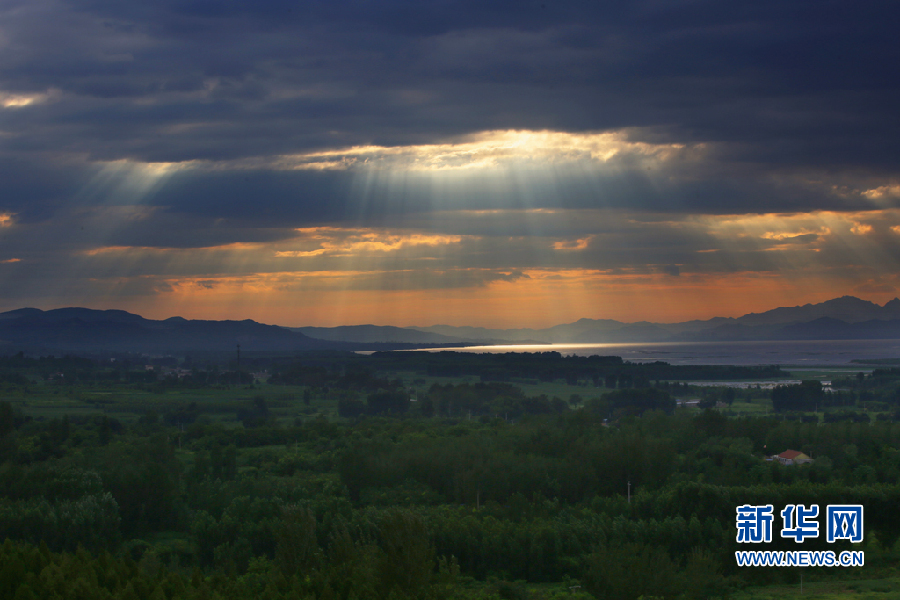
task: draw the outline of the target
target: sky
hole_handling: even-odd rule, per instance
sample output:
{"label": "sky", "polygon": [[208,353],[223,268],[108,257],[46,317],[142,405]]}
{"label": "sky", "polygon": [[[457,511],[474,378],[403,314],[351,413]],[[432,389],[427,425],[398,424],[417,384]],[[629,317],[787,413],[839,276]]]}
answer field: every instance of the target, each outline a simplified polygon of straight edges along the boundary
{"label": "sky", "polygon": [[0,0],[0,310],[73,306],[123,309],[151,318],[248,319],[289,326],[355,324],[544,327],[585,318],[667,322],[735,315],[853,295],[882,304],[900,294],[900,48],[896,36],[900,5],[886,1],[779,1],[641,0],[630,1],[318,0],[295,1],[163,0],[146,3],[99,0]]}

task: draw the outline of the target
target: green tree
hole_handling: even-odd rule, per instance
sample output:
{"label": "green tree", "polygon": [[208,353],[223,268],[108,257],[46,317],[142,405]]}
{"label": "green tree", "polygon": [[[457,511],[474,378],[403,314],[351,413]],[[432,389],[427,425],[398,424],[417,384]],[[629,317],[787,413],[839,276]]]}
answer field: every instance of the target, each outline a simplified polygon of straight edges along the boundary
{"label": "green tree", "polygon": [[237,453],[235,444],[231,444],[226,447],[223,459],[223,467],[222,472],[224,479],[229,480],[235,479],[237,472]]}
{"label": "green tree", "polygon": [[656,596],[664,598],[674,598],[681,590],[678,572],[667,552],[659,547],[630,543],[617,547],[605,547],[592,554],[587,561],[587,568],[583,578],[585,588],[596,597],[611,600],[631,600],[643,596]]}
{"label": "green tree", "polygon": [[7,401],[0,401],[0,438],[11,432],[15,427],[15,415],[11,404]]}
{"label": "green tree", "polygon": [[379,566],[381,584],[385,592],[395,588],[408,595],[415,595],[432,582],[436,565],[434,548],[431,544],[426,526],[421,516],[411,511],[398,509],[389,509],[382,517],[378,524],[381,546],[383,553]]}
{"label": "green tree", "polygon": [[275,558],[278,565],[286,577],[307,572],[315,567],[319,551],[316,535],[316,522],[315,515],[307,508],[292,504],[282,507],[282,518],[275,533],[276,541],[276,547]]}

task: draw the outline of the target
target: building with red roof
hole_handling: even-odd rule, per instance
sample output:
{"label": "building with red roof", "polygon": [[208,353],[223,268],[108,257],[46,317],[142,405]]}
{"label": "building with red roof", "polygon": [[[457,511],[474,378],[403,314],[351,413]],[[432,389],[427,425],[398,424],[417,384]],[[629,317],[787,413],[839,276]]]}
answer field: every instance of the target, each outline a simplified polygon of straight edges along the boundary
{"label": "building with red roof", "polygon": [[782,464],[785,465],[804,464],[811,463],[814,461],[809,456],[801,452],[793,450],[787,450],[777,455],[773,458]]}

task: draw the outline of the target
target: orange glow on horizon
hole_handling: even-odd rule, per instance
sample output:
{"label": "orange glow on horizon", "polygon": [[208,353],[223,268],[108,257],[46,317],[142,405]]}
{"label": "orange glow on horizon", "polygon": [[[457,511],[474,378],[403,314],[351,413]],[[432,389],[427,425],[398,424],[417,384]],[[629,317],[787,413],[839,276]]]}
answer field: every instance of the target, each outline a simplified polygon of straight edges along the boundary
{"label": "orange glow on horizon", "polygon": [[[517,210],[459,211],[453,226],[379,228],[330,226],[283,229],[265,241],[231,243],[192,248],[103,245],[78,249],[75,276],[83,285],[71,285],[61,280],[59,290],[45,290],[30,306],[78,306],[110,308],[109,303],[150,318],[249,319],[271,324],[332,326],[369,323],[398,326],[444,324],[498,328],[547,327],[586,318],[667,323],[729,317],[853,295],[882,303],[893,298],[900,287],[900,269],[886,270],[894,257],[887,251],[900,235],[900,210],[734,215],[627,214],[616,210]],[[460,234],[472,216],[492,217],[501,226],[494,232],[489,221],[480,224],[479,235]],[[507,220],[526,216],[511,235],[503,229]],[[19,255],[30,264],[40,265],[40,254]],[[0,215],[0,225],[12,223],[13,215]],[[619,243],[631,234],[640,243]],[[526,235],[527,226],[539,233]],[[10,273],[22,267],[3,267]],[[2,234],[16,234],[16,226]],[[567,223],[579,224],[573,232]]]}
{"label": "orange glow on horizon", "polygon": [[[187,278],[167,279],[168,291],[162,292],[149,304],[145,298],[136,298],[117,306],[150,318],[162,319],[177,315],[191,319],[233,320],[248,319],[286,326],[332,326],[362,324],[406,326],[425,326],[437,324],[482,326],[492,328],[542,328],[587,318],[668,323],[716,317],[736,317],[779,307],[821,302],[845,294],[832,286],[835,282],[814,278],[795,280],[772,274],[743,273],[725,276],[642,274],[617,274],[585,270],[551,271],[534,270],[514,281],[495,281],[485,286],[432,290],[375,290],[347,289],[340,283],[349,275],[345,272],[310,273],[299,279],[292,273],[265,274],[252,277]],[[892,292],[857,294],[882,304],[893,297]]]}

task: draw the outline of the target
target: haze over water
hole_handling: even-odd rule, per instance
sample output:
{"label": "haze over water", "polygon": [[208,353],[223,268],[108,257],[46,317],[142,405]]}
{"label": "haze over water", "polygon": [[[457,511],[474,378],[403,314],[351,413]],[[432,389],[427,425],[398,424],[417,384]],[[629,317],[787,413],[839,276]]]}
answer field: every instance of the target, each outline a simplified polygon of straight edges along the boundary
{"label": "haze over water", "polygon": [[844,366],[866,370],[874,366],[850,362],[855,360],[900,359],[900,340],[807,340],[799,341],[695,342],[691,343],[622,343],[600,344],[528,344],[443,348],[432,351],[448,350],[479,353],[530,352],[556,351],[564,355],[589,356],[594,355],[622,357],[627,362],[647,362],[662,361],[676,365],[723,365],[727,364],[740,365]]}

